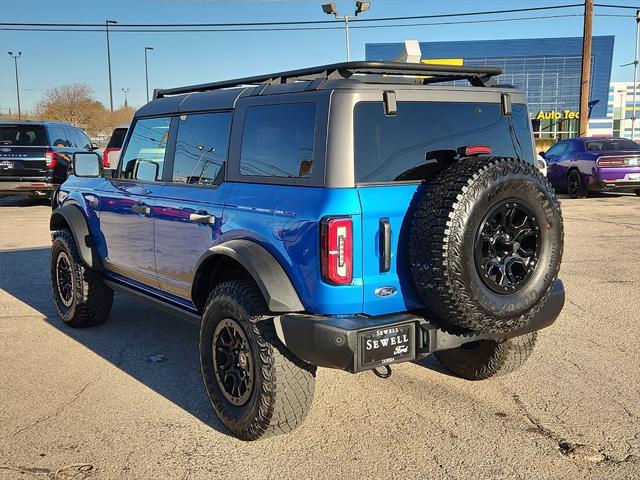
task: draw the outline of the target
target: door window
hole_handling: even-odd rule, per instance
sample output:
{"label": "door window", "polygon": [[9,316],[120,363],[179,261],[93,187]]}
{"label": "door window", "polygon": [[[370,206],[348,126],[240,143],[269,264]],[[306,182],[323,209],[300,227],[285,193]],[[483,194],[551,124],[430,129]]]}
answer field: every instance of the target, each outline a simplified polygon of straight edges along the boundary
{"label": "door window", "polygon": [[141,119],[136,122],[121,162],[121,178],[149,181],[161,181],[165,154],[170,128],[170,117],[161,117],[159,118]]}
{"label": "door window", "polygon": [[228,112],[214,113],[184,115],[180,117],[176,142],[172,181],[176,183],[211,185],[220,183],[224,175],[224,166],[227,159],[230,127],[232,114]]}
{"label": "door window", "polygon": [[256,106],[248,108],[245,115],[240,162],[240,175],[251,176],[293,178],[311,178],[314,147],[316,108],[314,103],[297,103],[293,104]]}
{"label": "door window", "polygon": [[50,141],[52,146],[57,147],[67,147],[71,146],[71,143],[67,137],[66,130],[65,128],[56,126],[50,126],[48,130]]}

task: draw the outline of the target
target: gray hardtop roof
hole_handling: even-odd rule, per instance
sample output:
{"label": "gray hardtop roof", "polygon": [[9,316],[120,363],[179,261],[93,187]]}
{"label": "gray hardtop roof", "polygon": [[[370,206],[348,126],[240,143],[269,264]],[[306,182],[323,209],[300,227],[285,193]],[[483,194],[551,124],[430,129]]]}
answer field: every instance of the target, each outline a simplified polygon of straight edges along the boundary
{"label": "gray hardtop roof", "polygon": [[[400,79],[389,78],[387,82],[381,83],[364,83],[354,79],[327,80],[320,86],[310,89],[314,81],[298,81],[290,83],[233,88],[183,94],[158,98],[149,102],[136,112],[135,117],[167,115],[184,113],[233,109],[239,97],[282,95],[306,92],[311,94],[326,91],[338,90],[365,91],[414,90],[418,91],[433,90],[453,93],[458,92],[475,92],[485,95],[488,91],[509,93],[519,96],[523,95],[522,91],[509,86],[483,87],[438,84],[424,85]],[[450,96],[447,100],[456,100]]]}

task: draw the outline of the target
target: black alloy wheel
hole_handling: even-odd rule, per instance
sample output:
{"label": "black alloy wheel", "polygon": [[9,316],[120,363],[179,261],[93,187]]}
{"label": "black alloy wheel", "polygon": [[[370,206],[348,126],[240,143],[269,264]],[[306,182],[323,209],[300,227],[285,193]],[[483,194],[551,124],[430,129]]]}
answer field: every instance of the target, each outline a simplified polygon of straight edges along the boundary
{"label": "black alloy wheel", "polygon": [[500,294],[510,294],[519,290],[527,283],[535,269],[540,252],[541,242],[539,241],[540,227],[533,212],[522,202],[514,200],[507,200],[497,204],[487,212],[480,224],[475,239],[475,262],[477,271],[484,284],[494,292]]}
{"label": "black alloy wheel", "polygon": [[73,272],[70,260],[66,252],[60,252],[56,261],[56,279],[55,279],[59,297],[65,307],[70,307],[73,302],[74,287]]}
{"label": "black alloy wheel", "polygon": [[213,366],[219,388],[227,401],[236,406],[242,406],[248,401],[252,393],[254,382],[255,371],[248,340],[246,335],[238,323],[227,317],[217,324],[213,337]]}
{"label": "black alloy wheel", "polygon": [[571,198],[582,198],[586,196],[586,190],[583,182],[582,177],[579,171],[574,169],[569,172],[567,182],[567,192]]}

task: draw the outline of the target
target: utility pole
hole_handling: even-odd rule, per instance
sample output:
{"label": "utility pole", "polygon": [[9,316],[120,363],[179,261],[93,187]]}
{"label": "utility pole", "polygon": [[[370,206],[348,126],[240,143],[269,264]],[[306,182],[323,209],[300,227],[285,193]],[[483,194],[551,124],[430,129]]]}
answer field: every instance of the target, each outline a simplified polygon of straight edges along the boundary
{"label": "utility pole", "polygon": [[145,69],[146,89],[146,99],[148,103],[149,101],[149,86],[148,67],[148,63],[147,52],[155,49],[152,47],[145,47],[144,49],[145,63]]}
{"label": "utility pole", "polygon": [[639,61],[638,58],[638,54],[640,39],[640,9],[636,11],[636,34],[635,51],[634,66],[633,89],[633,100],[631,130],[631,139],[635,141],[635,129],[637,102],[636,103],[638,86],[637,87],[638,65]]}
{"label": "utility pole", "polygon": [[335,20],[344,21],[346,42],[346,57],[347,61],[350,61],[350,42],[349,21],[355,19],[360,14],[369,10],[372,2],[364,1],[355,1],[356,6],[354,16],[344,15],[340,17],[337,9],[336,2],[327,3],[322,5],[323,13],[335,15]]}
{"label": "utility pole", "polygon": [[107,46],[108,68],[109,89],[110,105],[110,111],[113,112],[113,97],[112,84],[111,61],[110,47],[109,32],[109,24],[117,24],[117,21],[111,20],[105,20],[106,42]]}
{"label": "utility pole", "polygon": [[19,83],[18,66],[17,61],[19,57],[20,57],[22,52],[21,51],[14,55],[13,52],[9,51],[8,53],[14,60],[15,69],[16,83],[17,104],[18,112],[18,120],[21,120],[21,107],[20,102]]}
{"label": "utility pole", "polygon": [[128,88],[121,88],[124,94],[124,107],[127,108],[128,106],[127,94],[130,89]]}
{"label": "utility pole", "polygon": [[588,132],[589,112],[590,82],[591,67],[592,47],[592,35],[594,0],[585,0],[584,24],[583,35],[582,70],[580,94],[580,107],[579,130],[579,137],[587,136]]}

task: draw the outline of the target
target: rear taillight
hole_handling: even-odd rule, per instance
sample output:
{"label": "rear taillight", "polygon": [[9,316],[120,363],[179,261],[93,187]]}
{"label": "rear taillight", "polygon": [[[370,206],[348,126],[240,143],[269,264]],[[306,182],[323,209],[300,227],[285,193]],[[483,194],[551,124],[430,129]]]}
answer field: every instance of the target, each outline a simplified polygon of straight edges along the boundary
{"label": "rear taillight", "polygon": [[639,159],[635,157],[627,157],[629,158],[621,157],[602,157],[597,160],[597,165],[600,167],[615,167],[636,166],[640,165]]}
{"label": "rear taillight", "polygon": [[111,147],[113,148],[106,148],[104,151],[103,155],[103,159],[104,167],[106,168],[110,168],[111,163],[110,165],[109,154],[112,152],[116,152],[120,150],[119,148],[115,148]]}
{"label": "rear taillight", "polygon": [[47,150],[45,153],[45,162],[47,167],[50,168],[54,168],[57,164],[57,153],[56,153],[51,150]]}
{"label": "rear taillight", "polygon": [[351,218],[342,217],[338,218],[326,218],[322,224],[321,236],[322,258],[322,275],[325,281],[338,285],[342,285],[351,284],[353,277],[353,226]]}
{"label": "rear taillight", "polygon": [[462,147],[458,149],[458,153],[463,156],[470,156],[488,154],[492,154],[492,147],[485,145],[469,145],[471,146]]}

